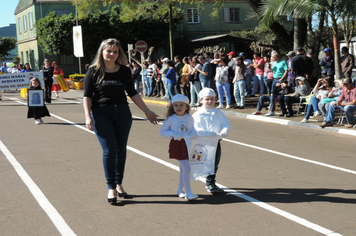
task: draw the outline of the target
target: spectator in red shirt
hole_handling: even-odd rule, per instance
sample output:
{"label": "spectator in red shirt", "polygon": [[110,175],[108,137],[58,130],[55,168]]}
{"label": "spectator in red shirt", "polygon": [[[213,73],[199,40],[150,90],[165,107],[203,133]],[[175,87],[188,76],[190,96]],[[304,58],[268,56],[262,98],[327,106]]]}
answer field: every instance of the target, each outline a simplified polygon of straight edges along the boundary
{"label": "spectator in red shirt", "polygon": [[258,84],[260,87],[260,96],[263,95],[264,89],[264,78],[263,80],[264,68],[265,62],[263,58],[260,57],[260,53],[254,53],[253,66],[255,68],[255,72],[253,90],[251,96],[251,97],[255,97],[255,95],[257,88]]}

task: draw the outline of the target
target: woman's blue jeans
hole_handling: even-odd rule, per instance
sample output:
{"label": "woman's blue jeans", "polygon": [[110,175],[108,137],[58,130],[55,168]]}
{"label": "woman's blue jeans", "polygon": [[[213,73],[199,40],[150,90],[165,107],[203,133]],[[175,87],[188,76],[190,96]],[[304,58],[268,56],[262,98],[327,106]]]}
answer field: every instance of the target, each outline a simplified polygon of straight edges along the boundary
{"label": "woman's blue jeans", "polygon": [[310,103],[307,108],[307,113],[306,111],[305,119],[307,119],[308,120],[312,112],[314,112],[318,111],[318,107],[319,99],[314,96],[312,96],[310,102]]}
{"label": "woman's blue jeans", "polygon": [[225,92],[226,100],[227,105],[231,105],[231,98],[230,89],[230,85],[229,83],[225,84],[222,84],[218,82],[216,82],[216,87],[218,92],[218,96],[219,104],[223,105],[224,94]]}
{"label": "woman's blue jeans", "polygon": [[264,90],[264,86],[263,75],[257,74],[255,74],[254,79],[253,90],[251,95],[255,95],[258,85],[260,86],[260,93],[258,94],[263,95]]}
{"label": "woman's blue jeans", "polygon": [[172,98],[175,94],[175,87],[176,83],[171,83],[167,82],[167,92],[169,99],[169,101],[172,101]]}
{"label": "woman's blue jeans", "polygon": [[241,106],[244,107],[245,101],[245,89],[246,85],[245,80],[239,80],[241,81],[236,81],[234,84],[234,93],[236,104],[237,106]]}
{"label": "woman's blue jeans", "polygon": [[116,189],[116,185],[122,184],[126,159],[127,146],[128,138],[132,123],[132,116],[128,105],[110,105],[106,107],[92,110],[92,117],[94,120],[95,128],[95,132],[103,151],[103,164],[108,187],[108,189]]}
{"label": "woman's blue jeans", "polygon": [[191,88],[190,92],[191,96],[190,106],[193,107],[195,106],[196,95],[198,97],[197,99],[198,101],[196,102],[199,102],[199,97],[198,95],[201,90],[201,86],[200,81],[192,81],[194,82],[190,82],[190,86]]}

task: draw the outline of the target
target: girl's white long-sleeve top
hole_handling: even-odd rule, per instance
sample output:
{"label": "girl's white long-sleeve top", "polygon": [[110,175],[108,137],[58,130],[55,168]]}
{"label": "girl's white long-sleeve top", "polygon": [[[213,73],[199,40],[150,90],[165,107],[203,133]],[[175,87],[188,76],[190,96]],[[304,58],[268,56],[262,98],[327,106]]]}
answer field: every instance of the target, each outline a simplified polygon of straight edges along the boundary
{"label": "girl's white long-sleeve top", "polygon": [[167,118],[164,122],[160,130],[160,135],[168,138],[176,136],[187,137],[193,136],[195,132],[194,125],[194,120],[191,114],[186,114],[183,116],[178,116],[174,113],[173,115]]}
{"label": "girl's white long-sleeve top", "polygon": [[230,128],[229,120],[227,118],[220,110],[214,107],[211,109],[206,109],[203,107],[199,107],[197,111],[193,114],[194,122],[194,126],[199,135],[201,131],[208,131],[213,132],[220,135],[222,137],[226,137]]}

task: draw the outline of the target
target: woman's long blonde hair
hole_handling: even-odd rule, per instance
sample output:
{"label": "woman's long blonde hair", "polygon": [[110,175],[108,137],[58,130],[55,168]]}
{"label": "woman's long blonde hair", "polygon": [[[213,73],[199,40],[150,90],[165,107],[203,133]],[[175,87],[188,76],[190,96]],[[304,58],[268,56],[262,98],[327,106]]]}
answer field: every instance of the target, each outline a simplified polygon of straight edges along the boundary
{"label": "woman's long blonde hair", "polygon": [[127,65],[128,61],[124,51],[123,50],[121,46],[121,44],[117,39],[113,38],[110,38],[103,41],[102,42],[98,50],[93,62],[90,67],[93,67],[94,71],[94,75],[98,75],[98,84],[99,82],[100,84],[104,77],[105,73],[105,65],[103,57],[103,50],[109,47],[117,46],[119,50],[119,55],[115,63],[121,65]]}

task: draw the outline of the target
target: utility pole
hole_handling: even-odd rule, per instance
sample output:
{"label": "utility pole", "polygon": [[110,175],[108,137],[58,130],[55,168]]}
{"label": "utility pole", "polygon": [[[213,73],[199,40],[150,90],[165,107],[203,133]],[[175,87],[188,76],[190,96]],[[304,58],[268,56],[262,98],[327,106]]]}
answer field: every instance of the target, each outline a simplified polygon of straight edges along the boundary
{"label": "utility pole", "polygon": [[174,36],[173,21],[173,17],[172,6],[176,5],[175,4],[174,0],[173,2],[170,2],[169,7],[169,33],[170,49],[170,59],[173,60],[174,54]]}

